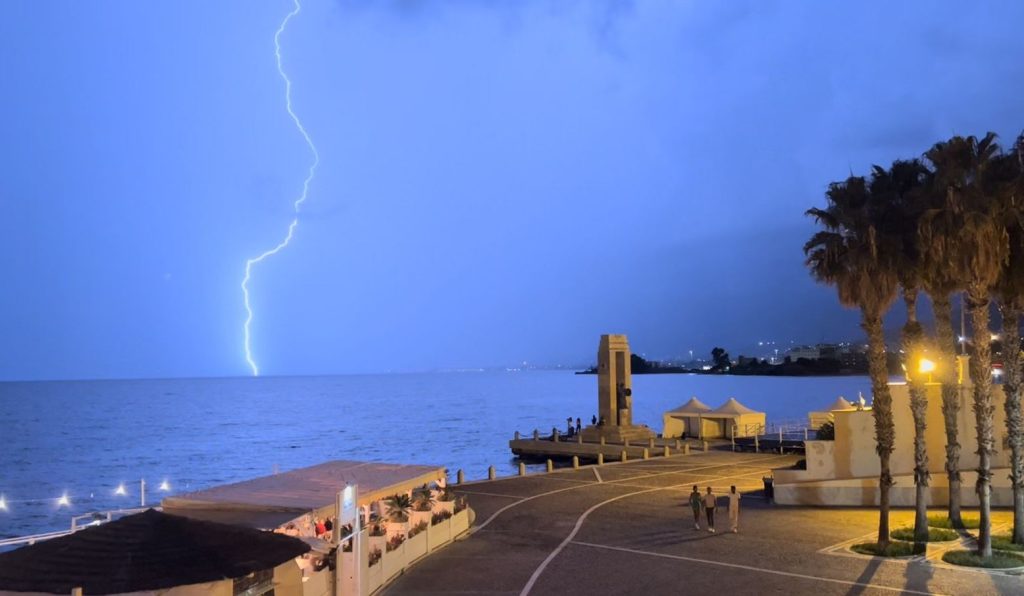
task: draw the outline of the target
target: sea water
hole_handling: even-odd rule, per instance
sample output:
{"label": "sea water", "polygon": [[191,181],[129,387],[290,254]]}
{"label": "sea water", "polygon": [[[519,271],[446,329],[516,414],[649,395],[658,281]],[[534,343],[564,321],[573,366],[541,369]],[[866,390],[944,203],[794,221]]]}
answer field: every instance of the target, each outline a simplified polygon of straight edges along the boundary
{"label": "sea water", "polygon": [[[483,478],[492,464],[500,475],[514,474],[516,464],[507,445],[516,430],[527,436],[535,429],[548,434],[554,426],[564,431],[567,417],[583,419],[585,426],[596,413],[597,376],[554,371],[508,371],[344,376],[0,383],[0,490],[8,509],[0,511],[0,538],[68,528],[72,514],[140,505],[140,479],[146,479],[148,505],[165,496],[337,459],[349,459],[444,466],[453,474],[461,468],[468,479]],[[767,412],[769,421],[806,419],[806,412],[828,406],[839,394],[853,400],[859,392],[870,395],[867,377],[761,377],[666,374],[633,376],[634,421],[661,431],[661,414],[695,396],[714,408],[732,396],[751,408]],[[57,504],[65,493],[70,505]],[[126,495],[114,494],[123,483]]]}

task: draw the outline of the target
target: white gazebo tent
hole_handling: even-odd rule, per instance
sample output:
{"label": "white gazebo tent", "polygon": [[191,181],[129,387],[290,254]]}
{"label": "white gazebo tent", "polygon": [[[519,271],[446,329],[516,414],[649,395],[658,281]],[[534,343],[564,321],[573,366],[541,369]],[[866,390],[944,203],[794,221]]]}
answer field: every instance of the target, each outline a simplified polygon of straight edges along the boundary
{"label": "white gazebo tent", "polygon": [[833,411],[851,410],[855,408],[850,402],[840,395],[831,405],[824,410],[820,411],[813,411],[808,413],[810,428],[815,431],[827,422],[833,420]]}
{"label": "white gazebo tent", "polygon": [[[723,438],[752,436],[763,432],[767,415],[763,412],[758,412],[744,406],[734,398],[729,398],[722,406],[701,415],[701,437],[706,438]],[[735,436],[731,433],[735,427]]]}
{"label": "white gazebo tent", "polygon": [[689,436],[698,436],[700,427],[700,418],[703,413],[711,411],[711,408],[695,397],[691,397],[686,403],[663,414],[663,425],[662,438],[680,437],[684,432]]}

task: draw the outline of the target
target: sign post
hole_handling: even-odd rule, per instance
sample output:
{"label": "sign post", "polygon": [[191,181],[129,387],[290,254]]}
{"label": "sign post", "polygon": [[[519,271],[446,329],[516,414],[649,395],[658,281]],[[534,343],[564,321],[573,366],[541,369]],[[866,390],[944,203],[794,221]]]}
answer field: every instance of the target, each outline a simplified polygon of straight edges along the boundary
{"label": "sign post", "polygon": [[[335,593],[340,596],[362,596],[362,585],[360,573],[364,556],[362,545],[362,531],[357,503],[358,495],[357,485],[349,485],[337,493],[337,518],[334,528],[335,558],[335,568],[336,580]],[[347,524],[352,527],[351,535],[352,551],[347,553],[343,553],[343,529]]]}

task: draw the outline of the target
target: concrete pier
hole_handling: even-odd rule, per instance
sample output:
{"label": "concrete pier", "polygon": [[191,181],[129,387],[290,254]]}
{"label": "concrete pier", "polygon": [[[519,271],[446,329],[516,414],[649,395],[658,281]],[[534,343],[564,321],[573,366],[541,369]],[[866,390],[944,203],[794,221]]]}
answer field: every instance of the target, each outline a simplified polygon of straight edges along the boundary
{"label": "concrete pier", "polygon": [[[688,452],[690,442],[682,442],[677,439],[651,439],[641,445],[603,441],[595,442],[567,441],[554,441],[541,438],[535,440],[519,438],[510,440],[509,445],[513,454],[525,460],[543,462],[548,459],[569,461],[575,456],[582,462],[589,463],[596,462],[599,454],[603,454],[606,459],[618,459],[625,450],[629,459],[642,459],[646,450],[650,457],[665,457],[671,453]],[[712,447],[729,445],[728,440],[712,443]],[[699,448],[703,448],[702,443],[693,443]]]}

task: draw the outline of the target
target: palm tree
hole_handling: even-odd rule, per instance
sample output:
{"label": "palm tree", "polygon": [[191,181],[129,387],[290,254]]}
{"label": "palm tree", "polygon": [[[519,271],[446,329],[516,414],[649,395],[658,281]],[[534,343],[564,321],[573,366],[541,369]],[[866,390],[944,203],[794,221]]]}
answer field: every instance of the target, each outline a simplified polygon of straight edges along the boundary
{"label": "palm tree", "polygon": [[959,224],[954,214],[943,209],[946,201],[947,189],[931,176],[929,182],[929,189],[926,196],[931,208],[919,219],[918,242],[922,285],[932,302],[935,326],[935,354],[937,378],[941,384],[941,407],[946,438],[945,451],[945,467],[948,483],[948,518],[954,528],[963,529],[961,510],[961,477],[959,465],[961,452],[959,440],[959,419],[961,408],[961,387],[958,382],[956,355],[957,339],[953,324],[952,296],[963,290],[961,280],[942,254],[927,244],[930,239],[939,238],[944,239],[947,232],[957,229]]}
{"label": "palm tree", "polygon": [[396,494],[389,497],[384,500],[387,510],[387,519],[392,522],[403,523],[407,522],[409,518],[408,514],[412,506],[412,500],[408,494]]}
{"label": "palm tree", "polygon": [[915,500],[914,551],[921,554],[927,550],[928,532],[927,507],[929,478],[926,443],[927,391],[916,365],[923,354],[925,335],[917,316],[917,302],[922,280],[922,266],[917,239],[920,216],[926,207],[924,191],[930,172],[917,160],[904,161],[896,160],[888,170],[879,166],[873,166],[870,193],[882,204],[877,226],[887,240],[885,246],[892,250],[907,317],[902,332],[902,340],[914,428],[915,485],[916,489]]}
{"label": "palm tree", "polygon": [[[973,137],[954,137],[948,141],[937,143],[925,155],[934,166],[938,183],[946,189],[945,216],[937,215],[934,210],[924,216],[926,220],[932,217],[939,221],[929,222],[922,226],[922,241],[963,281],[972,323],[973,342],[975,353],[970,364],[979,459],[977,489],[981,517],[977,551],[981,557],[991,557],[991,458],[994,452],[993,406],[991,391],[991,364],[989,320],[989,295],[1007,258],[1008,238],[991,186],[990,168],[999,150],[994,133],[988,133],[981,141]],[[948,222],[957,224],[950,228],[935,224]]]}
{"label": "palm tree", "polygon": [[826,194],[828,204],[825,209],[813,208],[805,212],[824,228],[813,235],[804,246],[806,264],[816,281],[835,286],[842,305],[859,309],[868,341],[869,372],[872,384],[876,447],[880,460],[880,516],[877,548],[884,552],[890,543],[889,518],[891,477],[890,462],[894,440],[891,396],[889,391],[882,318],[896,297],[897,281],[890,251],[880,249],[878,232],[875,225],[878,205],[872,198],[864,178],[851,176],[843,182],[831,184]]}
{"label": "palm tree", "polygon": [[1014,517],[1011,538],[1015,544],[1024,544],[1024,415],[1021,410],[1022,370],[1020,321],[1024,308],[1024,222],[1021,217],[1024,198],[1024,135],[1020,135],[1017,140],[1013,151],[1004,162],[1007,167],[1003,188],[1007,231],[1009,235],[1009,257],[996,285],[996,293],[999,299],[1002,323],[1005,410],[1010,456],[1010,477],[1013,494]]}

